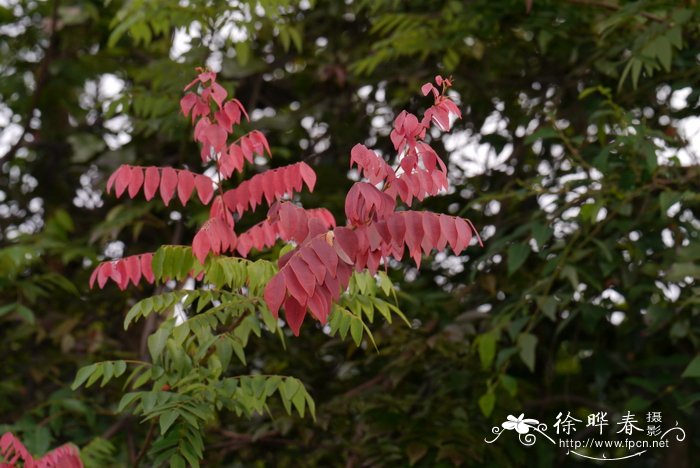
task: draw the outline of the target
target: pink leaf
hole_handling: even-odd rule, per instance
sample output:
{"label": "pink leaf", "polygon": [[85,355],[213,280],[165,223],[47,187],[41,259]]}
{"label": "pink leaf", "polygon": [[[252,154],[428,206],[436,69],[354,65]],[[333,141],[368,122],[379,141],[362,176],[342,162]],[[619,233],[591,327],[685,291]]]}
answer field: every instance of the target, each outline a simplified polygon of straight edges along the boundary
{"label": "pink leaf", "polygon": [[299,336],[300,329],[306,314],[306,304],[301,304],[294,298],[290,296],[284,301],[285,315],[286,320],[295,336]]}
{"label": "pink leaf", "polygon": [[211,248],[210,239],[205,226],[197,232],[193,240],[192,251],[195,256],[202,265],[203,265]]}
{"label": "pink leaf", "polygon": [[173,168],[169,167],[165,167],[162,171],[161,177],[160,188],[160,196],[167,207],[174,194],[177,186],[178,181],[178,177],[177,173]]}
{"label": "pink leaf", "polygon": [[211,178],[207,176],[197,174],[194,179],[195,184],[200,201],[205,205],[209,203],[213,195],[214,190],[213,187],[213,182]]}
{"label": "pink leaf", "polygon": [[269,309],[275,318],[278,318],[279,309],[284,299],[286,289],[283,274],[278,273],[273,276],[265,287],[264,298]]}
{"label": "pink leaf", "polygon": [[132,167],[130,173],[128,189],[128,193],[129,197],[133,199],[138,193],[142,186],[144,181],[144,177],[143,168],[139,167]]}
{"label": "pink leaf", "polygon": [[214,100],[219,108],[221,108],[223,102],[227,95],[227,91],[223,87],[217,83],[213,82],[211,86],[211,95]]}
{"label": "pink leaf", "polygon": [[154,196],[158,189],[160,181],[160,174],[158,168],[154,167],[148,167],[145,171],[145,176],[144,193],[146,200],[151,200]]}
{"label": "pink leaf", "polygon": [[177,190],[179,199],[182,204],[186,205],[191,195],[195,185],[195,180],[194,175],[192,172],[185,170],[179,170],[178,173],[178,179]]}

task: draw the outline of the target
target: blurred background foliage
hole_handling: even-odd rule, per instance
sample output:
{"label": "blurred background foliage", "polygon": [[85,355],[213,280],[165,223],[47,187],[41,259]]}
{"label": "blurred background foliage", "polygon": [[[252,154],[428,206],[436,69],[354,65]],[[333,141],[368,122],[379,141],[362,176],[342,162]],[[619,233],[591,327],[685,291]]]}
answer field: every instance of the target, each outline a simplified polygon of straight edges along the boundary
{"label": "blurred background foliage", "polygon": [[[278,408],[249,422],[227,416],[208,429],[206,466],[280,465],[285,466],[520,466],[587,465],[542,441],[528,449],[507,435],[491,446],[483,442],[508,414],[524,414],[551,425],[557,413],[569,411],[579,419],[601,409],[615,422],[625,412],[661,411],[667,428],[676,422],[687,430],[686,441],[635,459],[635,466],[694,466],[700,435],[697,429],[700,369],[700,241],[700,176],[696,151],[700,150],[700,8],[695,0],[311,1],[0,0],[0,322],[0,431],[13,430],[36,455],[69,440],[79,445],[91,465],[131,466],[148,429],[135,418],[114,416],[120,392],[117,386],[71,392],[69,386],[79,366],[105,359],[147,358],[146,338],[156,324],[151,319],[124,333],[121,321],[131,304],[152,292],[147,289],[88,291],[86,278],[97,260],[156,250],[159,245],[189,240],[204,213],[186,216],[159,203],[103,198],[104,181],[120,163],[198,167],[199,157],[187,121],[178,114],[177,102],[195,67],[207,63],[253,114],[250,127],[265,130],[277,165],[306,159],[320,175],[315,193],[302,195],[305,207],[325,206],[342,219],[342,200],[354,174],[347,171],[350,148],[359,141],[388,154],[390,122],[404,108],[418,113],[429,103],[418,95],[419,86],[437,74],[452,75],[464,117],[452,135],[435,141],[449,165],[454,188],[447,195],[430,199],[425,208],[469,217],[481,231],[485,248],[472,247],[465,256],[435,255],[418,271],[405,264],[390,271],[401,290],[400,305],[412,324],[375,325],[373,331],[379,350],[329,337],[309,326],[284,349],[275,339],[251,342],[248,354],[257,367],[301,378],[317,402],[318,421],[285,416]],[[581,426],[577,438],[591,433]]]}

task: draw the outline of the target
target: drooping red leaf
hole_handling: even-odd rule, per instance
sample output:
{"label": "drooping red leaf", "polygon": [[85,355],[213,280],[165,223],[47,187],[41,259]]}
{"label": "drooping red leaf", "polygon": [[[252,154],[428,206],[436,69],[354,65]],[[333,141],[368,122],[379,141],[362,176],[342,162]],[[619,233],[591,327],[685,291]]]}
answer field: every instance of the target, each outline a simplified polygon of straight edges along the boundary
{"label": "drooping red leaf", "polygon": [[144,175],[143,168],[139,167],[132,167],[130,172],[128,189],[128,193],[129,197],[133,199],[137,195],[141,188],[143,184],[144,180]]}
{"label": "drooping red leaf", "polygon": [[198,174],[194,176],[194,181],[198,196],[201,202],[206,205],[212,198],[214,190],[213,186],[213,182],[211,178],[207,176]]}
{"label": "drooping red leaf", "polygon": [[153,255],[154,254],[150,253],[140,255],[141,271],[142,275],[149,283],[153,283],[155,279],[154,274],[152,268],[152,263]]}
{"label": "drooping red leaf", "polygon": [[198,99],[197,95],[193,93],[187,93],[180,101],[180,105],[182,112],[185,116],[188,116]]}
{"label": "drooping red leaf", "polygon": [[227,92],[222,86],[217,83],[213,82],[210,87],[211,91],[211,96],[219,108],[221,108],[224,100],[227,96]]}
{"label": "drooping red leaf", "polygon": [[279,309],[284,299],[286,290],[283,275],[278,273],[273,276],[265,287],[264,296],[265,301],[270,311],[276,319],[278,317]]}
{"label": "drooping red leaf", "polygon": [[306,314],[306,304],[300,304],[294,297],[290,296],[284,301],[285,317],[286,321],[290,327],[295,336],[299,336],[300,329]]}
{"label": "drooping red leaf", "polygon": [[[290,261],[286,268],[291,270],[304,290],[307,296],[311,296],[315,290],[316,282],[315,276],[309,267],[299,254],[298,252]],[[306,250],[303,246],[300,250]]]}
{"label": "drooping red leaf", "polygon": [[160,182],[160,173],[157,167],[147,167],[145,172],[144,194],[147,201],[150,201],[154,196],[158,189]]}
{"label": "drooping red leaf", "polygon": [[[115,173],[114,185],[115,189],[115,193],[116,197],[121,197],[121,196],[129,185],[131,177],[131,166],[127,165],[122,165]],[[109,180],[108,185],[109,187]]]}
{"label": "drooping red leaf", "polygon": [[203,265],[211,248],[211,245],[209,236],[206,227],[202,227],[193,238],[192,249],[194,255],[198,260]]}
{"label": "drooping red leaf", "polygon": [[169,167],[165,167],[162,171],[161,177],[160,188],[160,195],[165,205],[168,206],[170,201],[173,197],[177,187],[178,181],[178,174],[174,169]]}
{"label": "drooping red leaf", "polygon": [[316,175],[312,168],[302,161],[299,165],[299,169],[301,173],[301,176],[304,182],[307,186],[310,192],[313,192],[315,186],[316,180]]}
{"label": "drooping red leaf", "polygon": [[178,170],[178,176],[177,187],[178,197],[183,206],[186,205],[194,189],[195,185],[195,176],[192,172],[185,170]]}

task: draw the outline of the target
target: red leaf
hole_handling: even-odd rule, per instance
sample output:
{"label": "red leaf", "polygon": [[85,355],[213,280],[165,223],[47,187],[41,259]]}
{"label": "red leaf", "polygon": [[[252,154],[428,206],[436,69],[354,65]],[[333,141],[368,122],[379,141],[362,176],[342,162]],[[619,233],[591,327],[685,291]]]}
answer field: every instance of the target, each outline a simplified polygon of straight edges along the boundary
{"label": "red leaf", "polygon": [[144,180],[144,175],[142,167],[132,167],[130,173],[129,178],[128,193],[129,197],[133,199],[137,195],[143,184]]}
{"label": "red leaf", "polygon": [[187,117],[191,110],[194,106],[198,98],[196,94],[192,93],[187,93],[180,101],[180,105],[182,112]]}
{"label": "red leaf", "polygon": [[465,220],[461,218],[455,217],[454,222],[457,232],[457,241],[454,247],[455,253],[458,254],[466,248],[469,244],[471,240],[472,236],[472,232],[470,227]]}
{"label": "red leaf", "polygon": [[140,255],[141,270],[143,277],[150,283],[154,283],[154,276],[152,268],[152,260],[154,254],[150,253]]}
{"label": "red leaf", "polygon": [[299,250],[299,254],[315,277],[317,284],[322,284],[324,279],[326,275],[326,269],[323,263],[320,258],[316,255],[315,251],[309,248],[303,248]]}
{"label": "red leaf", "polygon": [[236,125],[240,123],[241,112],[241,108],[233,101],[228,101],[230,102],[225,103],[223,107],[223,111],[228,117],[233,125]]}
{"label": "red leaf", "polygon": [[209,143],[215,150],[217,152],[221,151],[225,147],[227,135],[226,130],[217,124],[210,124],[203,130],[205,138]]}
{"label": "red leaf", "polygon": [[139,256],[129,256],[124,259],[126,266],[126,270],[128,277],[134,285],[138,285],[141,277],[141,267],[140,260]]}
{"label": "red leaf", "polygon": [[105,262],[98,266],[98,270],[97,279],[100,289],[102,289],[105,285],[112,273],[112,266],[111,262]]}
{"label": "red leaf", "polygon": [[193,240],[192,249],[193,253],[200,263],[200,264],[204,264],[211,247],[209,236],[207,232],[206,226],[197,232]]}
{"label": "red leaf", "polygon": [[151,200],[154,196],[158,189],[160,181],[160,174],[158,168],[154,167],[148,167],[145,171],[145,176],[144,193],[146,200]]}
{"label": "red leaf", "polygon": [[221,108],[223,102],[227,95],[227,91],[223,87],[217,83],[213,82],[211,86],[211,95],[213,99],[216,103],[219,108]]}
{"label": "red leaf", "polygon": [[181,201],[182,205],[186,205],[191,195],[195,185],[195,180],[194,175],[192,172],[185,170],[178,170],[178,178],[177,189],[179,200]]}
{"label": "red leaf", "polygon": [[441,230],[441,235],[444,236],[447,241],[455,252],[456,253],[456,248],[458,236],[457,229],[454,223],[454,218],[443,214],[439,215],[439,219]]}
{"label": "red leaf", "polygon": [[299,336],[300,329],[306,314],[306,304],[300,304],[297,300],[290,296],[284,301],[285,315],[286,320],[295,336]]}
{"label": "red leaf", "polygon": [[[268,156],[271,156],[271,152],[269,144],[265,136],[262,132],[255,130],[251,132],[251,137],[254,137],[257,142],[264,148],[265,152],[267,152]],[[261,155],[263,155],[262,152]]]}
{"label": "red leaf", "polygon": [[440,237],[440,223],[436,214],[428,212],[424,212],[422,217],[423,219],[423,228],[424,236],[421,245],[423,252],[427,255],[437,244]]}
{"label": "red leaf", "polygon": [[[334,230],[335,237],[335,241],[334,245],[339,256],[342,259],[347,263],[353,263],[358,251],[358,242],[357,235],[351,230],[347,228],[341,227]],[[344,253],[345,259],[343,256]]]}
{"label": "red leaf", "polygon": [[313,192],[315,186],[316,180],[316,175],[312,168],[302,161],[299,165],[299,169],[303,180],[306,184],[310,192]]}
{"label": "red leaf", "polygon": [[[306,290],[297,277],[292,269],[286,267],[290,264],[288,262],[280,271],[284,274],[284,278],[287,290],[291,296],[295,298],[301,303],[305,303],[308,296]],[[294,254],[293,256],[290,258],[294,258]]]}
{"label": "red leaf", "polygon": [[131,177],[131,166],[127,165],[122,165],[115,174],[116,175],[114,184],[116,197],[121,197],[121,196],[129,185]]}
{"label": "red leaf", "polygon": [[324,240],[320,238],[315,238],[311,241],[310,246],[327,268],[331,275],[335,276],[338,268],[338,258],[337,254],[329,244]]}
{"label": "red leaf", "polygon": [[283,274],[278,273],[273,276],[265,287],[264,296],[265,301],[270,311],[276,319],[278,317],[279,309],[284,299],[286,289]]}
{"label": "red leaf", "polygon": [[310,311],[314,318],[316,318],[322,325],[326,325],[330,312],[331,300],[327,291],[323,288],[317,288],[316,292],[313,296],[309,297],[307,304]]}
{"label": "red leaf", "polygon": [[198,174],[194,176],[194,181],[200,201],[204,204],[208,204],[212,197],[214,191],[213,186],[213,182],[211,178],[207,176]]}
{"label": "red leaf", "polygon": [[[315,275],[303,259],[301,258],[298,252],[290,261],[286,267],[291,270],[308,296],[313,295],[316,286]],[[305,250],[303,246],[300,250]]]}
{"label": "red leaf", "polygon": [[165,167],[162,171],[161,177],[160,188],[160,196],[167,207],[174,194],[178,183],[178,174],[173,168],[169,167]]}

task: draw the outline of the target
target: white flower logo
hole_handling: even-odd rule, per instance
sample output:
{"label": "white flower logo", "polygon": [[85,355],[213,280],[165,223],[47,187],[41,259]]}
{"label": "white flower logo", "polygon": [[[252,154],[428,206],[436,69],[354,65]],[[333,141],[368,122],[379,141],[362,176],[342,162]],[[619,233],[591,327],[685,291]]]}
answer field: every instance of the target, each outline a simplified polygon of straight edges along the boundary
{"label": "white flower logo", "polygon": [[539,423],[539,421],[534,419],[524,419],[524,412],[517,417],[510,415],[507,416],[507,421],[502,423],[502,427],[507,430],[511,430],[515,429],[519,434],[527,434],[531,427],[536,427]]}

